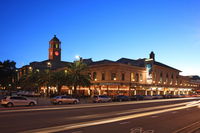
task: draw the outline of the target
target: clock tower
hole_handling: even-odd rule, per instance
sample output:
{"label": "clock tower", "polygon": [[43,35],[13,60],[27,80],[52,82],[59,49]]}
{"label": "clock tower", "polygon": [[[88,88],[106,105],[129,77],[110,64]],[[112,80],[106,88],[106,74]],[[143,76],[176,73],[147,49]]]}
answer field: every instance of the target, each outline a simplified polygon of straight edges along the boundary
{"label": "clock tower", "polygon": [[61,42],[60,41],[56,36],[55,34],[54,36],[49,42],[49,60],[57,61],[61,61],[61,48],[60,45],[61,47]]}

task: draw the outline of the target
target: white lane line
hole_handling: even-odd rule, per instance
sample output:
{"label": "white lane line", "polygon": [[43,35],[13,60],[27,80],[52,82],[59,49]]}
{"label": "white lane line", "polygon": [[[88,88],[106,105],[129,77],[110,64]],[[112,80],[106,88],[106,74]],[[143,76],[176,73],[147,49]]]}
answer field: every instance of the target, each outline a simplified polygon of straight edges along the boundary
{"label": "white lane line", "polygon": [[103,103],[95,104],[79,105],[72,106],[62,107],[52,107],[44,108],[30,109],[26,109],[10,110],[0,111],[0,113],[6,113],[19,112],[23,112],[38,111],[53,110],[57,110],[72,109],[90,108],[97,107],[115,106],[124,105],[134,104],[149,103],[161,102],[170,101],[177,101],[186,100],[197,99],[196,97],[194,98],[189,98],[169,99],[152,100],[144,101],[134,101],[124,102],[118,103],[120,102],[112,103]]}
{"label": "white lane line", "polygon": [[118,123],[121,125],[131,123],[129,122],[120,122],[122,123]]}
{"label": "white lane line", "polygon": [[82,131],[73,131],[75,132],[71,132],[74,133],[82,133]]}
{"label": "white lane line", "polygon": [[157,118],[159,116],[154,115],[152,116],[150,117],[152,118]]}
{"label": "white lane line", "polygon": [[170,113],[174,114],[179,113],[176,111]]}
{"label": "white lane line", "polygon": [[[196,121],[198,122],[193,123],[182,128],[172,132],[173,133],[180,133],[189,128],[195,125],[200,124],[200,121]],[[197,126],[197,128],[198,128],[198,127]],[[194,128],[193,129],[194,131]],[[191,133],[192,133],[192,132],[191,131]]]}
{"label": "white lane line", "polygon": [[98,125],[111,123],[121,121],[137,118],[142,117],[153,115],[157,114],[162,113],[173,111],[180,110],[197,106],[197,105],[193,104],[195,105],[187,106],[178,107],[167,109],[161,110],[148,112],[135,114],[130,115],[122,116],[111,118],[97,120],[84,122],[77,123],[71,124],[69,124],[58,126],[44,128],[31,130],[22,132],[21,133],[47,133],[59,132],[69,130],[81,128],[85,127],[94,126]]}

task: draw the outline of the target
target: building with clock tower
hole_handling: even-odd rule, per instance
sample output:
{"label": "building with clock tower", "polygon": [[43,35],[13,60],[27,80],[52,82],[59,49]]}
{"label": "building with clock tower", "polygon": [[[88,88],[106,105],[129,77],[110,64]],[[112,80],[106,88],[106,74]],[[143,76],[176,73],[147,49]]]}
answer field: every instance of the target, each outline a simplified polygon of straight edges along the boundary
{"label": "building with clock tower", "polygon": [[56,36],[55,34],[54,36],[49,42],[49,60],[50,60],[59,61],[57,62],[61,61],[61,42],[60,41]]}
{"label": "building with clock tower", "polygon": [[54,37],[49,41],[48,58],[47,60],[40,61],[36,61],[32,62],[28,65],[22,66],[24,67],[19,68],[18,77],[22,77],[20,76],[25,75],[33,71],[39,71],[48,70],[46,69],[51,70],[56,70],[60,68],[66,67],[71,62],[62,61],[61,58],[61,42],[56,36],[55,34]]}

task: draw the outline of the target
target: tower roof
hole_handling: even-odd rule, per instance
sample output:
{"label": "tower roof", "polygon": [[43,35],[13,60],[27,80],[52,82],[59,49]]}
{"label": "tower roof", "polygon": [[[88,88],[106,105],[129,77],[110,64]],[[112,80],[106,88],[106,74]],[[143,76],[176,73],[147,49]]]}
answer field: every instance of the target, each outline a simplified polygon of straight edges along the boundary
{"label": "tower roof", "polygon": [[56,36],[55,34],[54,37],[50,40],[50,44],[52,42],[59,42],[60,44],[60,41]]}

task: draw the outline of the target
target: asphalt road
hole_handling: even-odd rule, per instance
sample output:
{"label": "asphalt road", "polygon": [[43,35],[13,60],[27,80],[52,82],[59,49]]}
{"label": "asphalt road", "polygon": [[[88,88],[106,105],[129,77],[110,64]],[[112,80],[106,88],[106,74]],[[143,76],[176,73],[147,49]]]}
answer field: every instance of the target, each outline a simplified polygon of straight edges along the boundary
{"label": "asphalt road", "polygon": [[24,107],[1,108],[0,113],[0,133],[14,133],[18,132],[31,133],[36,132],[45,133],[50,132],[73,133],[191,133],[200,133],[200,102],[198,98],[180,98],[178,99],[170,99],[154,100],[140,101],[126,102],[104,103],[88,104],[66,105],[47,106]]}

